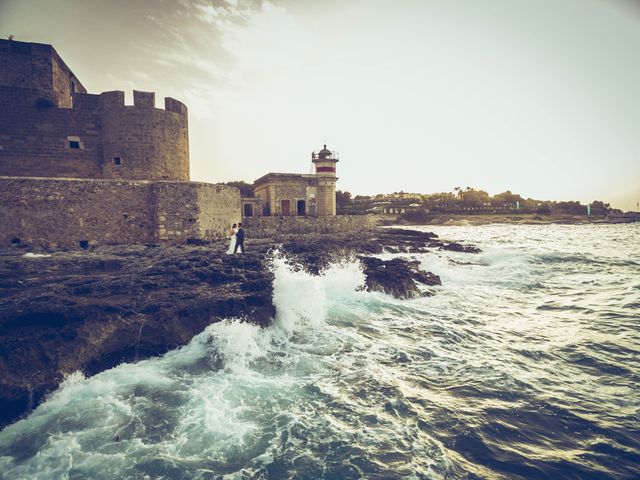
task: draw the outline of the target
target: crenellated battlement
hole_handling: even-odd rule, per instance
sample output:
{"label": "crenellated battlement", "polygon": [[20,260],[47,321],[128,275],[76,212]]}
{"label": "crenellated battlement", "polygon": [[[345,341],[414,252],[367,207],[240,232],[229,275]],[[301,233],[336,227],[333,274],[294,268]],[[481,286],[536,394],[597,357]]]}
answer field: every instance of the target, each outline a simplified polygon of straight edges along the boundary
{"label": "crenellated battlement", "polygon": [[[163,110],[162,108],[155,108],[155,92],[146,92],[133,90],[133,105],[125,105],[125,91],[112,91],[104,92],[99,95],[102,107],[107,109],[116,108],[130,108]],[[188,109],[183,103],[171,97],[165,97],[164,102],[165,106],[164,110],[183,115],[188,115]]]}

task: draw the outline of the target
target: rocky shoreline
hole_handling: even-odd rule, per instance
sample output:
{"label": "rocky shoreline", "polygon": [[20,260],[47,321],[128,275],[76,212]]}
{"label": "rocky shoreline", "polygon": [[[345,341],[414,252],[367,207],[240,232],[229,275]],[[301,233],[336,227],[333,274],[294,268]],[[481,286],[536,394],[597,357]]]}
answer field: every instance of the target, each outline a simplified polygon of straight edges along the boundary
{"label": "rocky shoreline", "polygon": [[367,288],[401,298],[412,298],[433,293],[427,287],[440,284],[439,276],[419,270],[417,262],[402,258],[384,260],[370,255],[386,252],[427,252],[436,248],[475,253],[475,247],[440,240],[434,234],[401,229],[377,229],[360,235],[333,235],[283,236],[249,242],[247,254],[226,256],[224,243],[175,247],[128,245],[96,248],[92,250],[26,254],[30,249],[11,248],[0,252],[0,404],[0,426],[11,423],[37,406],[68,374],[79,370],[90,376],[120,364],[158,355],[187,343],[208,325],[229,318],[240,318],[264,326],[269,325],[276,312],[272,300],[272,273],[265,258],[275,244],[289,258],[315,274],[333,260],[346,255],[358,258],[363,265]]}

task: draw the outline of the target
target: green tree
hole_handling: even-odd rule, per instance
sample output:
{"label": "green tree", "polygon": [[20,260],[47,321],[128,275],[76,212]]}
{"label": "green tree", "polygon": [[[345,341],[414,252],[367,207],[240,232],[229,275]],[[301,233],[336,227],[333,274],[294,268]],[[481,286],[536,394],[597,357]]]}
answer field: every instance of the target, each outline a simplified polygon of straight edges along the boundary
{"label": "green tree", "polygon": [[476,190],[472,188],[468,187],[462,194],[462,198],[463,202],[466,206],[475,207],[483,207],[490,202],[490,198],[487,192],[482,190]]}
{"label": "green tree", "polygon": [[610,212],[611,208],[610,209],[610,204],[599,201],[596,200],[591,203],[591,213],[594,215],[606,215]]}
{"label": "green tree", "polygon": [[339,190],[337,191],[336,192],[336,204],[338,208],[343,208],[348,206],[352,204],[353,202],[351,193],[347,191],[343,191]]}
{"label": "green tree", "polygon": [[253,185],[242,181],[230,181],[225,183],[225,185],[235,187],[239,189],[242,197],[247,198],[253,197]]}
{"label": "green tree", "polygon": [[514,204],[518,201],[522,202],[523,200],[519,194],[515,194],[508,190],[507,191],[497,194],[492,197],[492,201],[498,203],[503,203]]}

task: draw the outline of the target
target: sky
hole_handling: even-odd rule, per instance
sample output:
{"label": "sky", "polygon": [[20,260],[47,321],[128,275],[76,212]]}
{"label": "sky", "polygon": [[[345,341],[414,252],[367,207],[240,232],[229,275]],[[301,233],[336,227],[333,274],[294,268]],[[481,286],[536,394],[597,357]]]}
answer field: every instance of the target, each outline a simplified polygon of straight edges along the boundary
{"label": "sky", "polygon": [[269,172],[311,173],[310,153],[325,144],[340,155],[338,188],[356,195],[399,191],[432,193],[473,186],[495,194],[509,189],[526,197],[547,200],[602,200],[625,210],[635,210],[640,197],[640,0],[271,0],[109,0],[0,0],[0,36],[14,35],[16,40],[51,43],[90,93],[123,89],[130,104],[133,90],[155,91],[157,106],[162,106],[164,95],[182,100],[189,109],[191,179],[210,182],[253,180]]}

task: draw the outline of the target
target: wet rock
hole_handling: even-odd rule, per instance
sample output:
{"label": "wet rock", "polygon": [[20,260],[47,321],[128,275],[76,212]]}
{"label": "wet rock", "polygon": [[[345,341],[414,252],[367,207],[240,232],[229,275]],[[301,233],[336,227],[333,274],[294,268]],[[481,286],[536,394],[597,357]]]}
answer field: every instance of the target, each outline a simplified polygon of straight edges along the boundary
{"label": "wet rock", "polygon": [[358,256],[359,260],[363,264],[367,288],[371,291],[379,291],[400,299],[416,298],[423,295],[418,285],[421,284],[430,286],[437,285],[441,285],[440,278],[435,274],[428,272],[424,272],[419,269],[419,262],[415,261],[410,261],[400,258],[396,258],[389,260],[383,260],[373,257]]}
{"label": "wet rock", "polygon": [[439,248],[445,250],[468,253],[478,253],[482,250],[474,246],[468,246],[455,242],[452,242],[444,244]]}

